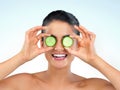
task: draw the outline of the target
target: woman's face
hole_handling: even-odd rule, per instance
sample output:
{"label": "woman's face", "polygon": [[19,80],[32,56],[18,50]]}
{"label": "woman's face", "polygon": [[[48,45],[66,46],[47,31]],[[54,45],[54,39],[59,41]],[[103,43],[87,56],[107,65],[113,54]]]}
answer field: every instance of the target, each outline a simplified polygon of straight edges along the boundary
{"label": "woman's face", "polygon": [[[46,31],[46,33],[50,34],[55,36],[57,40],[57,44],[56,42],[55,46],[53,46],[53,49],[47,52],[45,52],[45,56],[48,61],[50,67],[51,66],[58,68],[62,68],[70,66],[71,63],[74,58],[74,56],[67,52],[62,44],[62,40],[63,36],[68,35],[75,35],[75,34],[72,29],[73,29],[73,27],[67,23],[62,21],[56,20],[52,22],[48,25],[46,26],[48,27]],[[74,49],[75,51],[77,48],[77,42],[74,38],[74,43],[70,48]],[[44,46],[46,47],[45,43]]]}

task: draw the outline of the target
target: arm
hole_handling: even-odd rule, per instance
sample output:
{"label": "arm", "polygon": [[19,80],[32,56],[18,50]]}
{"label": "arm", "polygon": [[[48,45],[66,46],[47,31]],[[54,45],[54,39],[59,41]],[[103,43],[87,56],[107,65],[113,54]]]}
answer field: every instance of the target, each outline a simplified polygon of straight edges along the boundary
{"label": "arm", "polygon": [[48,47],[44,48],[42,46],[42,41],[41,44],[40,49],[37,44],[40,39],[41,42],[41,38],[45,36],[48,36],[48,34],[41,34],[37,35],[38,31],[41,30],[45,29],[46,28],[41,26],[37,26],[32,28],[26,32],[25,40],[22,50],[17,54],[11,58],[7,60],[4,62],[0,63],[0,80],[4,78],[12,72],[18,67],[26,62],[27,62],[34,58],[42,53],[51,49],[52,49],[52,47]]}
{"label": "arm", "polygon": [[98,70],[109,79],[112,84],[116,89],[116,90],[120,90],[120,71],[119,71],[104,61],[101,57],[97,56],[93,59],[91,60],[93,60],[92,63],[89,63]]}
{"label": "arm", "polygon": [[96,35],[94,33],[87,31],[87,29],[82,26],[79,27],[75,26],[75,30],[76,29],[81,32],[82,36],[81,39],[79,36],[75,35],[70,37],[72,37],[76,39],[77,39],[78,43],[78,50],[74,50],[69,48],[66,48],[67,51],[72,54],[78,57],[85,62],[91,65],[98,70],[109,79],[109,80],[116,89],[116,90],[120,90],[120,72],[116,69],[107,63],[101,58],[99,57],[95,51],[94,44],[95,39]]}
{"label": "arm", "polygon": [[11,58],[4,62],[0,63],[0,80],[4,78],[12,72],[18,67],[24,63],[23,57],[21,53],[19,53],[17,54]]}
{"label": "arm", "polygon": [[22,74],[17,74],[9,77],[0,81],[0,90],[29,90],[30,87],[31,89],[31,87],[34,83],[33,76],[30,74],[24,73],[20,73]]}

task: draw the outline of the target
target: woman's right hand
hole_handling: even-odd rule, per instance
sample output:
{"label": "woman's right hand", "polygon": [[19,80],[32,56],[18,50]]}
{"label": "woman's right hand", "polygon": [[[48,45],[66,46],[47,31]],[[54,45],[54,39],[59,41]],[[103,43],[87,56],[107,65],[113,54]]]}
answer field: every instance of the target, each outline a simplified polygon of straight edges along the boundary
{"label": "woman's right hand", "polygon": [[[46,27],[41,26],[37,26],[35,27],[34,27],[27,31],[25,37],[25,41],[22,49],[20,53],[21,53],[22,56],[24,61],[26,62],[34,58],[42,53],[43,53],[52,49],[52,47],[43,47],[42,37],[49,36],[49,34],[43,33],[41,33],[37,35],[38,31],[43,30],[47,29],[46,28]],[[38,41],[40,41],[40,47],[38,47]]]}

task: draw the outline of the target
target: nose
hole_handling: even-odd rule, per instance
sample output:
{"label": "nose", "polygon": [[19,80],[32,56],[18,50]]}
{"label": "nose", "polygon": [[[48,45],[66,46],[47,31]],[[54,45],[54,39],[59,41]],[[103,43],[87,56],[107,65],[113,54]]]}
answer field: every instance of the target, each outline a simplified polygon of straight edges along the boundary
{"label": "nose", "polygon": [[54,48],[54,50],[59,51],[63,51],[64,49],[63,44],[62,46],[61,40],[57,40],[57,42]]}

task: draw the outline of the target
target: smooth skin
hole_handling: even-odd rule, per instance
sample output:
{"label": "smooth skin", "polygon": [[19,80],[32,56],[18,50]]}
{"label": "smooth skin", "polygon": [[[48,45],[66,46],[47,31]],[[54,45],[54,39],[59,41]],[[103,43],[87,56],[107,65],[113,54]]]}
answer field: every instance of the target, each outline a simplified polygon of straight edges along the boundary
{"label": "smooth skin", "polygon": [[[100,57],[99,57],[95,51],[94,44],[95,39],[96,35],[94,33],[90,32],[85,28],[82,26],[78,26],[80,27],[75,26],[74,28],[80,31],[82,35],[82,38],[81,38],[75,34],[72,30],[73,29],[68,23],[60,21],[52,21],[47,27],[37,26],[32,28],[26,32],[25,41],[22,50],[17,54],[8,60],[2,63],[0,63],[0,90],[120,90],[120,72],[116,69],[107,63]],[[31,74],[25,73],[14,75],[7,78],[4,78],[12,72],[18,67],[27,62],[31,60],[42,53],[45,53],[45,56],[48,62],[48,70],[46,71]],[[74,59],[74,57],[77,57],[95,68],[100,71],[103,75],[107,77],[110,82],[107,81],[102,79],[96,78],[87,78],[73,74],[70,70],[71,63]],[[52,35],[51,34],[56,36],[57,38],[57,42],[55,46],[53,47],[48,47],[41,41],[43,36],[44,37]],[[61,43],[61,40],[64,35],[68,35],[69,34],[74,40],[74,44],[69,48],[64,48]],[[51,54],[55,54],[54,53],[60,54],[62,53],[67,54],[67,57],[63,60],[59,61],[55,60],[54,59]],[[47,33],[44,33],[37,35],[38,31],[42,30],[45,29]],[[40,49],[37,44],[40,39],[41,45]],[[78,67],[79,71],[81,70]]]}

